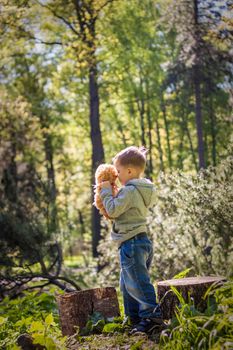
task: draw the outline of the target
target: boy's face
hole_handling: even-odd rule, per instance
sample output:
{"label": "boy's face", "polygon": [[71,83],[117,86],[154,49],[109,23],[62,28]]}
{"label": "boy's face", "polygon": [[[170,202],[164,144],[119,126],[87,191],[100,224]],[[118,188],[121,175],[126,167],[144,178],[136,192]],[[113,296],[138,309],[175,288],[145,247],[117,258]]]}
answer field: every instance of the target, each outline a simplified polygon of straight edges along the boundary
{"label": "boy's face", "polygon": [[135,168],[128,166],[124,166],[122,165],[118,162],[114,163],[114,164],[118,172],[118,176],[119,180],[120,181],[122,185],[124,185],[130,180],[134,178],[138,178],[139,176],[138,172]]}

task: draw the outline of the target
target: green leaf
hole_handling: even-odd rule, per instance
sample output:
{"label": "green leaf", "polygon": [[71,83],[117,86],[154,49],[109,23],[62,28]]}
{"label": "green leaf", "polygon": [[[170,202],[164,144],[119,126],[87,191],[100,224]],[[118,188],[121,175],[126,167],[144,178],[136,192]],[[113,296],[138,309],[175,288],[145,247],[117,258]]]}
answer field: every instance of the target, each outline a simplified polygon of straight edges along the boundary
{"label": "green leaf", "polygon": [[142,346],[144,342],[144,339],[141,340],[134,344],[130,347],[130,350],[138,350],[142,349]]}
{"label": "green leaf", "polygon": [[17,346],[19,345],[13,344],[12,348],[10,349],[15,350],[21,350],[21,347]]}
{"label": "green leaf", "polygon": [[41,331],[42,333],[45,329],[45,327],[43,323],[39,321],[33,321],[30,328],[30,332]]}
{"label": "green leaf", "polygon": [[192,269],[193,268],[188,268],[184,270],[174,276],[173,279],[176,279],[185,278],[189,273]]}
{"label": "green leaf", "polygon": [[93,325],[93,332],[96,333],[101,333],[105,325],[105,321],[102,319],[98,321]]}
{"label": "green leaf", "polygon": [[86,324],[87,325],[83,328],[82,329],[80,332],[80,335],[84,336],[87,335],[91,334],[91,333],[93,329],[93,323],[90,319]]}
{"label": "green leaf", "polygon": [[51,337],[47,337],[45,343],[46,349],[49,350],[56,350],[56,345],[54,341]]}
{"label": "green leaf", "polygon": [[54,325],[55,326],[56,325],[54,321],[53,315],[51,314],[49,314],[45,319],[46,326],[47,325]]}
{"label": "green leaf", "polygon": [[33,335],[32,333],[33,340],[33,344],[39,344],[45,346],[45,336],[43,334],[39,333],[34,333]]}
{"label": "green leaf", "polygon": [[26,321],[26,320],[27,319],[23,318],[21,319],[15,323],[15,326],[19,326],[20,327],[24,325],[25,325]]}
{"label": "green leaf", "polygon": [[1,315],[0,317],[0,326],[7,322],[7,318],[2,317]]}
{"label": "green leaf", "polygon": [[109,323],[105,325],[102,332],[104,333],[108,333],[119,332],[123,331],[123,329],[122,325],[115,323]]}

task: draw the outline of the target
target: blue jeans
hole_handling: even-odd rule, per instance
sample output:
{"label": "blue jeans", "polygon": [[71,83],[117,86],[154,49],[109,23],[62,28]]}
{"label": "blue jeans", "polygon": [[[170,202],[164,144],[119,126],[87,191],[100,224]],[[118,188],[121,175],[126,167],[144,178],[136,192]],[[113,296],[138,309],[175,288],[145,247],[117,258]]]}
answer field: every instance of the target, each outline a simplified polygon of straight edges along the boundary
{"label": "blue jeans", "polygon": [[151,264],[153,256],[153,249],[151,241],[148,238],[146,234],[141,234],[122,243],[119,249],[119,255],[121,271],[120,272],[120,288],[123,296],[125,315],[130,317],[131,319],[146,318],[161,317],[160,305],[156,303],[155,289],[150,281],[149,272],[149,268]]}

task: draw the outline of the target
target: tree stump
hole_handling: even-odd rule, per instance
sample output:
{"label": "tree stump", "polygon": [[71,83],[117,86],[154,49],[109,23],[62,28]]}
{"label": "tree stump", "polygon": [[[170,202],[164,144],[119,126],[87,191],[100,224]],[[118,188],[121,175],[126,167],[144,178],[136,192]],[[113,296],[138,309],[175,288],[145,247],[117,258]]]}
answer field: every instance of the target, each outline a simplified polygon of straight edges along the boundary
{"label": "tree stump", "polygon": [[227,279],[219,275],[215,277],[209,276],[203,277],[193,277],[178,279],[174,279],[162,281],[158,282],[157,289],[158,295],[158,299],[161,305],[161,309],[162,315],[164,319],[169,319],[173,317],[175,313],[176,306],[179,305],[179,300],[170,287],[174,286],[182,296],[187,303],[189,296],[193,299],[195,307],[202,311],[206,308],[206,302],[203,297],[205,293],[212,284],[217,283],[223,283]]}
{"label": "tree stump", "polygon": [[104,288],[98,288],[85,290],[81,291],[66,293],[57,297],[60,319],[61,326],[63,335],[72,335],[77,332],[77,326],[81,329],[85,326],[89,316],[95,312],[99,312],[105,317],[115,317],[120,315],[119,306],[117,295],[115,288],[111,287]]}

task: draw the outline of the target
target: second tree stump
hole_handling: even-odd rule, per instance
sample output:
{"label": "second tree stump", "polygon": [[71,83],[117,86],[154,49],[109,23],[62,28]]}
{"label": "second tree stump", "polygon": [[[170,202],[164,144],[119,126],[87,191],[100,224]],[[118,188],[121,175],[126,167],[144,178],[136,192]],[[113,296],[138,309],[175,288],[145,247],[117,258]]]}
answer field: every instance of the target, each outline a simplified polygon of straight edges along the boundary
{"label": "second tree stump", "polygon": [[107,287],[105,288],[98,288],[85,290],[81,291],[66,293],[57,297],[60,319],[61,326],[63,335],[73,335],[77,330],[77,326],[81,329],[86,325],[89,316],[90,316],[95,312],[100,312],[105,318],[111,317],[115,317],[120,315],[119,307],[116,290],[112,287]]}
{"label": "second tree stump", "polygon": [[157,288],[158,294],[158,299],[161,306],[162,315],[164,319],[169,319],[173,317],[175,312],[176,306],[179,305],[179,301],[177,297],[171,289],[171,286],[175,287],[182,296],[187,303],[190,295],[193,299],[195,307],[197,307],[202,310],[206,308],[206,301],[202,300],[204,295],[210,286],[214,283],[223,283],[226,279],[221,276],[211,277],[213,276],[206,276],[204,277],[193,277],[167,280],[158,282]]}

